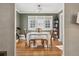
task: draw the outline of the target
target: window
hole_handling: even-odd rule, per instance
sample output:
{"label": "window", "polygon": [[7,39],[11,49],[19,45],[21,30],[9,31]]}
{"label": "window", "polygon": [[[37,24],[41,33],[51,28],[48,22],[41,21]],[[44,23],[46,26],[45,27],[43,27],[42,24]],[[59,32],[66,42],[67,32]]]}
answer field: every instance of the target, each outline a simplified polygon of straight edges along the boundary
{"label": "window", "polygon": [[45,22],[45,28],[50,28],[50,22],[51,21],[47,20]]}
{"label": "window", "polygon": [[35,20],[31,20],[30,23],[30,28],[34,28],[35,26]]}
{"label": "window", "polygon": [[28,30],[36,30],[37,28],[41,28],[43,30],[51,30],[52,28],[52,24],[53,16],[28,16]]}

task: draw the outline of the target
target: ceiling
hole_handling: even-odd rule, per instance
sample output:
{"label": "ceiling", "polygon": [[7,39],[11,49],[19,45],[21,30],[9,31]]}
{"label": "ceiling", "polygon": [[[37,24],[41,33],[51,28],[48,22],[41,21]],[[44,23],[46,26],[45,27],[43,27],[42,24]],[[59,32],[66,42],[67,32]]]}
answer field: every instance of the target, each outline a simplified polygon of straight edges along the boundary
{"label": "ceiling", "polygon": [[[16,3],[16,9],[19,13],[57,13],[61,11],[62,9],[63,11],[63,3]],[[39,4],[41,9],[40,12],[38,11],[39,9],[38,10],[38,6]]]}

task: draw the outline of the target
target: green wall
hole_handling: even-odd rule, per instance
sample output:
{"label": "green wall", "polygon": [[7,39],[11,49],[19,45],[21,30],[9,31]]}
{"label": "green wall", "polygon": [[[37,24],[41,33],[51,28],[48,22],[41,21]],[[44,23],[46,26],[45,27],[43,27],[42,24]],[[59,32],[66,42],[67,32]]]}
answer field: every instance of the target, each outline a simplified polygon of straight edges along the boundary
{"label": "green wall", "polygon": [[20,27],[20,15],[17,11],[16,14],[16,27]]}

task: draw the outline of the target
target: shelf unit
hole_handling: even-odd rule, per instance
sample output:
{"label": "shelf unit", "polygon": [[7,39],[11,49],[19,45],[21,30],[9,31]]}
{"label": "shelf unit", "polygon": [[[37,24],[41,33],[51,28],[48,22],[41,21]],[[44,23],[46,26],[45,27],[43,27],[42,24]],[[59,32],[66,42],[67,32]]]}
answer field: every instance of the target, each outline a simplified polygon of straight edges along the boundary
{"label": "shelf unit", "polygon": [[59,37],[59,20],[57,16],[56,16],[54,20],[53,21],[53,37],[54,39],[58,39]]}

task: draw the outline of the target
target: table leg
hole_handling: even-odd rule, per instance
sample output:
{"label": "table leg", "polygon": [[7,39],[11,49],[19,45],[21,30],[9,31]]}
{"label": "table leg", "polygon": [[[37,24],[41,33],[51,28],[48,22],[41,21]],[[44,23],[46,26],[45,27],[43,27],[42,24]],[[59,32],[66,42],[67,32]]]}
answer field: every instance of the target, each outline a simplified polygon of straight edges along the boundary
{"label": "table leg", "polygon": [[35,39],[33,42],[34,44],[33,43],[34,47],[36,44]]}

